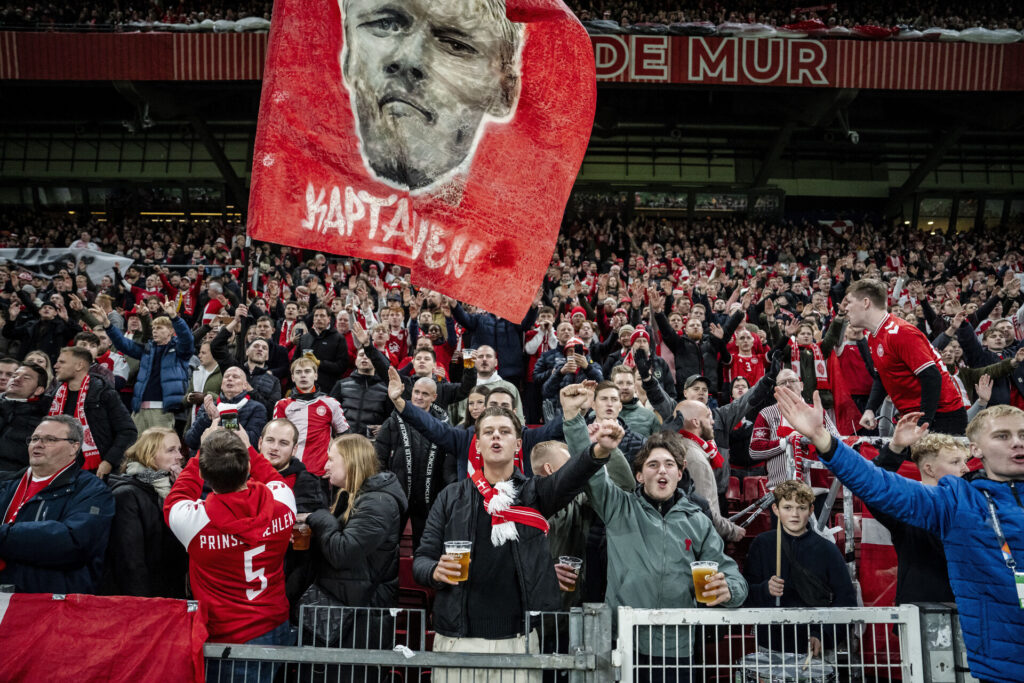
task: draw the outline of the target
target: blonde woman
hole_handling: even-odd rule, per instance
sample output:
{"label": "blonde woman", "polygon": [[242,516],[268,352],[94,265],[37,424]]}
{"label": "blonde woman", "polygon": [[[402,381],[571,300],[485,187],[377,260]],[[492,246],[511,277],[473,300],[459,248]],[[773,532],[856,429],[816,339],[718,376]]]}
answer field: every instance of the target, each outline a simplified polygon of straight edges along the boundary
{"label": "blonde woman", "polygon": [[112,525],[104,571],[104,592],[109,594],[154,597],[184,598],[187,569],[187,554],[165,523],[162,510],[165,498],[182,467],[182,445],[176,433],[171,429],[154,427],[144,431],[125,453],[120,474],[111,475],[108,480],[116,505],[116,512]]}
{"label": "blonde woman", "polygon": [[[312,533],[314,584],[303,597],[302,604],[327,604],[351,607],[390,607],[395,605],[398,587],[400,534],[405,524],[407,501],[404,490],[392,472],[378,472],[377,458],[372,443],[363,435],[347,434],[334,439],[329,447],[325,473],[338,492],[330,509],[317,510],[305,517]],[[354,626],[347,618],[345,626],[333,625],[331,633],[340,635],[341,647],[367,647],[372,645],[364,640],[368,632],[381,633],[376,624],[368,631],[365,623]],[[338,641],[327,644],[337,646]]]}

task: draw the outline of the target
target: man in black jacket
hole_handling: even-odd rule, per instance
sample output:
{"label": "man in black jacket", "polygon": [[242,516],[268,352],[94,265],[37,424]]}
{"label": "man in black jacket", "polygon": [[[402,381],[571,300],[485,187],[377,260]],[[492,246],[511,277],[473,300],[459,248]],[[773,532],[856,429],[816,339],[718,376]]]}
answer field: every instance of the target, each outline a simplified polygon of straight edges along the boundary
{"label": "man in black jacket", "polygon": [[47,387],[46,371],[34,364],[22,364],[14,372],[7,384],[7,390],[0,398],[0,480],[25,468],[29,463],[27,440],[46,414],[50,402],[41,399]]}
{"label": "man in black jacket", "polygon": [[[101,378],[88,373],[94,361],[91,352],[81,347],[65,347],[60,353],[54,367],[55,377],[58,383],[47,397],[50,401],[49,415],[69,415],[81,423],[84,433],[84,439],[82,445],[83,469],[94,472],[98,477],[104,477],[119,467],[125,451],[135,442],[138,432],[131,415],[121,400],[118,392]],[[79,397],[84,390],[84,398]]]}
{"label": "man in black jacket", "polygon": [[[567,505],[614,450],[623,432],[616,422],[603,422],[593,438],[594,447],[577,455],[555,473],[546,477],[525,478],[514,461],[522,446],[522,429],[515,414],[502,407],[489,407],[478,417],[475,459],[472,476],[444,489],[431,510],[420,546],[415,555],[413,570],[416,581],[436,588],[433,621],[437,634],[434,645],[436,651],[462,652],[481,651],[482,644],[488,653],[537,651],[537,633],[523,635],[526,612],[557,610],[560,604],[558,584],[548,544],[546,519]],[[572,384],[560,392],[564,411],[576,410],[589,398],[584,387]],[[468,541],[471,545],[468,577],[462,580],[459,558],[444,546],[450,541]],[[476,671],[435,671],[435,680],[472,680]],[[499,508],[505,512],[490,514],[487,509]]]}
{"label": "man in black jacket", "polygon": [[[250,396],[264,406],[268,415],[272,413],[277,401],[281,399],[281,383],[278,375],[273,372],[269,365],[272,341],[261,338],[254,339],[245,348],[244,361],[241,357],[241,349],[246,335],[244,321],[247,310],[247,306],[237,306],[233,320],[219,330],[210,344],[210,352],[222,372],[233,366],[240,367],[245,373],[251,389]],[[235,353],[229,347],[229,341],[233,332],[236,336]]]}
{"label": "man in black jacket", "polygon": [[724,328],[712,324],[710,334],[705,334],[700,320],[692,316],[687,321],[682,334],[678,334],[673,330],[664,313],[665,299],[663,294],[650,289],[649,294],[656,321],[664,342],[674,354],[676,379],[696,375],[701,375],[708,378],[711,384],[709,388],[711,394],[717,396],[720,389],[720,366],[728,363],[730,356],[727,344],[744,318],[744,312],[738,309],[730,315]]}
{"label": "man in black jacket", "polygon": [[364,435],[372,439],[391,411],[391,404],[387,394],[387,383],[376,374],[374,365],[364,348],[360,348],[356,356],[355,367],[356,371],[347,377],[338,381],[331,390],[330,395],[340,403],[352,432]]}
{"label": "man in black jacket", "polygon": [[68,314],[65,309],[58,315],[57,305],[49,300],[42,301],[38,306],[33,299],[23,291],[19,291],[18,296],[23,307],[19,310],[15,305],[9,309],[10,320],[0,331],[5,338],[20,342],[19,358],[23,358],[28,351],[39,350],[47,354],[53,363],[60,350],[75,333],[75,329],[68,321]]}
{"label": "man in black jacket", "polygon": [[[405,422],[398,412],[393,412],[381,426],[374,445],[382,471],[387,470],[395,473],[407,496],[412,527],[414,549],[418,547],[430,508],[443,488],[456,479],[455,458],[437,444],[431,442],[417,430]],[[420,378],[414,384],[411,403],[442,422],[449,423],[449,415],[435,403],[437,392],[436,383],[431,378]]]}
{"label": "man in black jacket", "polygon": [[348,349],[346,340],[332,325],[332,317],[327,306],[318,305],[312,311],[312,328],[299,339],[297,355],[311,352],[319,362],[318,370],[319,384],[323,387],[332,387],[348,368]]}

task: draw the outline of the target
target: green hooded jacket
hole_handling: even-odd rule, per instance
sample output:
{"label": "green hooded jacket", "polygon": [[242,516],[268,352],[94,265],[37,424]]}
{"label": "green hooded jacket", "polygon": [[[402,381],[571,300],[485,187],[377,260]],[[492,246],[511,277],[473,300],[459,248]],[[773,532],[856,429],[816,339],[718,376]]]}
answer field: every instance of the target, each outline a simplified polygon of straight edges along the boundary
{"label": "green hooded jacket", "polygon": [[[740,607],[747,597],[748,587],[734,560],[725,554],[723,541],[706,515],[683,494],[664,517],[637,491],[629,494],[613,483],[605,468],[601,468],[589,481],[586,490],[590,504],[606,525],[608,550],[608,582],[606,601],[613,609],[621,606],[656,609],[697,608],[689,563],[700,560],[717,562],[726,579],[732,596],[723,607]],[[659,657],[681,658],[690,657],[691,647],[689,635],[676,641],[676,633],[688,634],[688,629],[655,627],[652,634],[641,628],[635,638],[641,653]]]}

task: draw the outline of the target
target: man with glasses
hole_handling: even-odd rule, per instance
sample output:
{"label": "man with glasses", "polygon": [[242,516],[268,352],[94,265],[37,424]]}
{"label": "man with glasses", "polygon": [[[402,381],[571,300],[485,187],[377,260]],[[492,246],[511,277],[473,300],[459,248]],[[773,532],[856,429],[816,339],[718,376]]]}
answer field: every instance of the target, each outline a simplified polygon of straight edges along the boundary
{"label": "man with glasses", "polygon": [[[750,456],[753,461],[765,461],[768,478],[768,489],[786,480],[802,478],[798,460],[802,457],[803,448],[795,438],[793,456],[788,456],[786,452],[786,441],[792,436],[796,436],[792,428],[782,417],[777,404],[773,404],[760,411],[754,425],[750,445]],[[803,382],[793,369],[786,368],[778,372],[776,384],[802,396]],[[841,438],[833,422],[826,412],[823,419],[823,426],[836,438]]]}
{"label": "man with glasses", "polygon": [[93,474],[84,471],[75,463],[83,441],[83,428],[75,418],[65,415],[45,416],[28,440],[29,465],[18,477],[0,484],[0,584],[14,584],[16,592],[37,593],[94,593],[99,579],[115,508],[113,497],[107,487]]}

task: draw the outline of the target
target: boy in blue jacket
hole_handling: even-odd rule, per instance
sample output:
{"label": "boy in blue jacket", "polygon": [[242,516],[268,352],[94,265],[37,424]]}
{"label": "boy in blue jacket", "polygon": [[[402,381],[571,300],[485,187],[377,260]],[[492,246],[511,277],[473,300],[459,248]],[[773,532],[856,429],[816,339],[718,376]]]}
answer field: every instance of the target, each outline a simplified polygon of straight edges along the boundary
{"label": "boy in blue jacket", "polygon": [[969,481],[951,476],[942,477],[937,486],[928,486],[882,470],[833,437],[821,426],[822,406],[816,391],[813,406],[807,406],[795,393],[778,386],[776,393],[782,414],[796,430],[813,441],[822,461],[858,496],[881,512],[937,534],[944,542],[951,584],[955,595],[972,676],[993,683],[1018,683],[1024,658],[1024,411],[1008,405],[993,406],[979,413],[966,428],[972,454],[983,461],[986,476]]}

